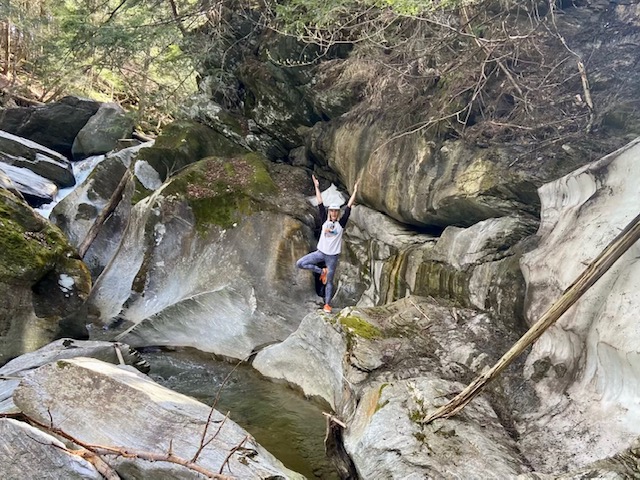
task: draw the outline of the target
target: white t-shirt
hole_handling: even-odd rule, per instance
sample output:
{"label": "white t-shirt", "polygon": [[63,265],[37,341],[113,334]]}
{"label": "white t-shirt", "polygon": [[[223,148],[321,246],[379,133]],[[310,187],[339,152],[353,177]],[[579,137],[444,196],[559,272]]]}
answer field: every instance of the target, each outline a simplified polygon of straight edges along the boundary
{"label": "white t-shirt", "polygon": [[335,255],[341,253],[341,248],[343,232],[344,230],[341,224],[337,221],[333,222],[328,220],[322,225],[320,236],[317,247],[319,251],[327,255]]}
{"label": "white t-shirt", "polygon": [[[341,253],[342,236],[351,212],[351,207],[347,206],[344,210],[344,212],[339,220],[334,222],[327,220],[323,223],[317,247],[319,251],[327,255],[336,255]],[[327,218],[327,211],[323,204],[318,205],[321,218]]]}

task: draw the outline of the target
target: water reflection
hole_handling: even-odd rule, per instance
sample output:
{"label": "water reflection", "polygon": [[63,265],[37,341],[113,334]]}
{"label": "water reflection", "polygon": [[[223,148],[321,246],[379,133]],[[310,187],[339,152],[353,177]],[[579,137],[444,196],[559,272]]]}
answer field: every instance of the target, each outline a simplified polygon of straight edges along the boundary
{"label": "water reflection", "polygon": [[216,360],[213,356],[191,349],[169,351],[157,350],[140,352],[151,365],[150,377],[162,385],[211,405],[215,398],[219,394],[217,409],[223,413],[230,411],[230,418],[247,430],[258,441],[289,468],[311,478],[334,480],[339,478],[324,452],[325,419],[321,412],[329,409],[306,399],[300,394],[285,386],[267,380],[249,366],[243,364],[233,372],[220,392],[220,386],[236,365]]}

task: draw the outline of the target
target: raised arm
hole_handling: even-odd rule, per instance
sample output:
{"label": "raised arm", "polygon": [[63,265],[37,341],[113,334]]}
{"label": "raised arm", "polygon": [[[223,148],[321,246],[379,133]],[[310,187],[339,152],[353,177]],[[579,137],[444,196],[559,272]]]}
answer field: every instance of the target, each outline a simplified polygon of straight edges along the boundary
{"label": "raised arm", "polygon": [[321,193],[319,186],[319,182],[315,175],[312,175],[312,179],[314,184],[316,197],[319,206],[323,204],[323,201]]}
{"label": "raised arm", "polygon": [[355,202],[355,200],[357,192],[359,180],[359,178],[354,185],[352,194],[348,201],[347,205],[350,209],[352,207]]}

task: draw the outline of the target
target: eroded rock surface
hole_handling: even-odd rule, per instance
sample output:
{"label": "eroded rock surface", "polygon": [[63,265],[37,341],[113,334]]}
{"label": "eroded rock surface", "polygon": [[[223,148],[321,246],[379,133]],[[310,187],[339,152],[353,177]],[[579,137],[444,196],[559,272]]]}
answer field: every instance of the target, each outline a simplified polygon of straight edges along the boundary
{"label": "eroded rock surface", "polygon": [[[640,331],[634,306],[640,301],[638,294],[640,245],[632,246],[594,286],[537,341],[527,360],[526,376],[535,380],[545,408],[531,420],[532,425],[546,425],[543,436],[565,452],[563,460],[574,467],[593,459],[595,449],[602,456],[609,456],[628,447],[633,440],[640,435],[639,408],[637,387],[640,382],[640,371],[638,367]],[[524,256],[521,262],[527,284],[526,315],[530,323],[536,321],[607,245],[637,215],[640,198],[635,179],[639,174],[640,140],[636,140],[620,150],[542,187],[540,193],[542,200],[542,221],[538,232],[539,247]],[[533,428],[522,428],[523,441],[537,442],[543,432]],[[556,457],[535,456],[542,468],[555,467]],[[584,449],[587,439],[595,448]]]}
{"label": "eroded rock surface", "polygon": [[[171,452],[180,458],[191,459],[197,452],[202,438],[211,440],[198,457],[198,464],[211,471],[229,473],[240,478],[302,478],[287,469],[255,441],[247,437],[247,432],[215,410],[211,414],[211,423],[207,434],[203,433],[212,408],[193,399],[160,386],[141,374],[90,358],[76,358],[48,364],[25,376],[14,393],[14,402],[23,413],[45,424],[51,424],[77,439],[90,444],[127,448],[160,454]],[[136,472],[145,478],[197,478],[198,474],[174,463],[144,461],[131,456],[122,456],[110,459],[111,465],[124,476],[132,475]],[[235,446],[236,452],[229,455]]]}

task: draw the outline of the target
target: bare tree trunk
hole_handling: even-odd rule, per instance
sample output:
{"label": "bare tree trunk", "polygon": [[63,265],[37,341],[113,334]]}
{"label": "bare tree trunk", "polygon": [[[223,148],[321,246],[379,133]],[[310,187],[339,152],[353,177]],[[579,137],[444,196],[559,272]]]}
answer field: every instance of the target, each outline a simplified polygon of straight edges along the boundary
{"label": "bare tree trunk", "polygon": [[7,75],[10,71],[10,66],[11,44],[11,22],[9,17],[5,22],[4,41],[4,54],[5,62],[3,66],[3,74]]}

